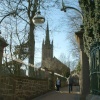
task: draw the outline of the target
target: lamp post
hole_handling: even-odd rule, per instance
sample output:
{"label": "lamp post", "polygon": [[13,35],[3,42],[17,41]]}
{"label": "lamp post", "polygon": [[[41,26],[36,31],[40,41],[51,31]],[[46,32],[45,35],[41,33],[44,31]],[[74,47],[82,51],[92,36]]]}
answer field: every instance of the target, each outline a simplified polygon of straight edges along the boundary
{"label": "lamp post", "polygon": [[72,9],[76,11],[80,14],[82,20],[83,22],[83,13],[81,11],[74,7],[68,6],[65,5],[63,1],[63,0],[62,1],[62,6],[61,11],[67,12],[65,11],[68,9]]}
{"label": "lamp post", "polygon": [[[80,74],[81,78],[81,85],[80,83],[81,87],[80,85],[81,91],[80,90],[81,94],[81,100],[85,100],[86,99],[86,95],[90,94],[89,93],[90,84],[89,81],[90,83],[89,79],[90,81],[89,76],[89,63],[88,58],[85,52],[84,51],[84,44],[83,43],[84,39],[83,41],[84,28],[81,29],[81,30],[75,33],[77,41],[79,45],[80,51],[80,56],[81,70],[81,74],[80,72],[81,76]],[[73,7],[67,6],[66,7],[64,3],[63,0],[62,1],[62,6],[61,11],[67,12],[66,11],[66,9],[72,9],[76,11],[80,14],[82,20],[83,22],[83,13],[79,10]]]}
{"label": "lamp post", "polygon": [[11,15],[11,16],[15,17],[17,14],[17,10],[16,12],[15,10],[5,15],[4,16],[0,21],[0,25],[1,24],[3,20],[7,17]]}

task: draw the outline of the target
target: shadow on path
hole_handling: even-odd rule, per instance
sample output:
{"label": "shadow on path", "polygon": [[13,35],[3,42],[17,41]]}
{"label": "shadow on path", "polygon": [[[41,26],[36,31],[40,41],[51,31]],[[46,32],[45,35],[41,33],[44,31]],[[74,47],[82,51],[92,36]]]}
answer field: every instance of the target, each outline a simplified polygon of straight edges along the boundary
{"label": "shadow on path", "polygon": [[80,98],[80,96],[79,87],[75,87],[77,86],[73,87],[73,92],[69,93],[68,91],[68,87],[61,88],[59,92],[55,91],[50,92],[38,97],[33,99],[34,100],[79,100]]}

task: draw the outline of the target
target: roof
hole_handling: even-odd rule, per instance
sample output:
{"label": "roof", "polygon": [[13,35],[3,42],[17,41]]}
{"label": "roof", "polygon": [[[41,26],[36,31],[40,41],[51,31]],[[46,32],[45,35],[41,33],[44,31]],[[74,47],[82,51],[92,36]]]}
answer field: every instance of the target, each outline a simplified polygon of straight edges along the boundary
{"label": "roof", "polygon": [[58,63],[63,65],[67,67],[67,65],[66,65],[60,61],[60,60],[55,57],[54,56],[53,60],[58,62]]}

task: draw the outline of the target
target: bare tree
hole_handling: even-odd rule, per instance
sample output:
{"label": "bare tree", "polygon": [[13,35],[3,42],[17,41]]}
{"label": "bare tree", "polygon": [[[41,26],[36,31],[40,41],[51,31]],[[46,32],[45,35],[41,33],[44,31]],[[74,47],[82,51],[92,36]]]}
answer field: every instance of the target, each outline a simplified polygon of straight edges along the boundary
{"label": "bare tree", "polygon": [[[19,37],[18,39],[20,43],[20,44],[24,41],[21,41],[21,39],[23,36],[20,37],[21,33],[22,35],[23,30],[25,31],[24,29],[28,28],[29,30],[27,37],[28,35],[28,41],[29,51],[28,56],[29,54],[29,63],[33,64],[34,66],[34,53],[35,47],[34,32],[35,26],[32,21],[32,19],[34,16],[37,10],[37,6],[38,0],[33,0],[35,1],[31,0],[26,1],[28,0],[16,0],[18,1],[14,0],[5,0],[1,2],[1,7],[2,7],[1,11],[4,10],[1,17],[2,17],[1,22],[4,18],[8,17],[10,19],[7,19],[7,22],[10,21],[13,23],[14,22],[16,17],[18,18],[18,22],[16,23],[19,23],[19,26],[17,26],[19,29],[20,30],[17,34],[17,37],[19,33],[19,35],[20,39]],[[34,72],[33,72],[34,70],[29,67],[29,71],[32,71],[28,73],[30,74],[28,75],[32,76]],[[10,20],[11,19],[13,20]],[[9,26],[9,23],[8,24]]]}
{"label": "bare tree", "polygon": [[[7,41],[10,45],[8,49],[7,48],[7,53],[8,51],[13,55],[15,53],[17,53],[15,49],[18,48],[16,49],[20,48],[20,54],[18,51],[17,57],[19,53],[19,57],[19,58],[23,60],[27,56],[29,59],[29,63],[33,64],[34,66],[34,59],[35,43],[35,29],[37,29],[33,22],[32,23],[32,18],[34,17],[36,12],[37,12],[39,4],[38,0],[2,0],[4,1],[0,1],[0,14],[1,12],[0,19],[1,20],[0,23],[1,23],[2,35],[6,36]],[[48,12],[52,6],[52,10],[54,8],[60,9],[61,5],[60,7],[61,3],[60,0],[52,0],[52,2],[49,0],[40,0],[40,5],[41,9],[45,12],[45,17],[48,16],[46,12]],[[34,74],[34,69],[31,67],[29,67],[29,76],[33,76]],[[23,51],[25,45],[28,46],[28,52],[26,55],[22,53],[21,51]],[[74,25],[71,27],[76,26],[74,21],[70,21],[70,22],[74,22]],[[63,19],[61,21],[65,23]],[[75,19],[77,20],[75,15]],[[40,29],[40,27],[37,28]],[[7,33],[7,34],[5,33],[6,31]],[[68,3],[67,1],[66,3]],[[71,18],[70,20],[72,20]],[[7,30],[8,28],[8,32]],[[74,43],[73,41],[72,43]],[[14,27],[15,26],[17,27]]]}
{"label": "bare tree", "polygon": [[[12,52],[17,53],[14,48],[13,46],[18,49],[19,47],[21,52],[22,51],[23,51],[22,48],[23,50],[23,45],[27,43],[29,49],[28,54],[27,53],[29,59],[29,63],[33,64],[34,66],[34,59],[35,43],[35,38],[34,33],[35,27],[36,27],[32,21],[32,19],[35,15],[36,11],[37,12],[39,4],[39,0],[16,0],[18,1],[14,0],[2,0],[4,1],[0,1],[0,9],[1,7],[0,12],[1,14],[0,19],[1,21],[0,22],[2,27],[0,28],[5,30],[8,29],[9,29],[8,35],[9,33],[9,39],[7,35],[6,39],[7,37],[7,41],[10,45],[10,49],[8,49],[12,55]],[[52,1],[55,3],[50,3],[50,1],[46,0],[47,1],[40,0],[40,6],[45,10],[47,10],[47,8],[55,6],[58,2],[57,0],[55,1],[56,0]],[[30,67],[29,68],[29,76],[33,76],[34,72],[34,69]],[[22,55],[20,51],[20,54],[18,51],[20,60],[24,54]],[[50,5],[48,7],[48,3],[49,1]],[[18,26],[14,27],[14,25],[15,24]],[[6,35],[5,33],[2,35]],[[2,33],[4,32],[3,30]],[[4,28],[6,27],[6,29]],[[16,38],[17,36],[17,40]],[[25,34],[26,33],[28,34]]]}

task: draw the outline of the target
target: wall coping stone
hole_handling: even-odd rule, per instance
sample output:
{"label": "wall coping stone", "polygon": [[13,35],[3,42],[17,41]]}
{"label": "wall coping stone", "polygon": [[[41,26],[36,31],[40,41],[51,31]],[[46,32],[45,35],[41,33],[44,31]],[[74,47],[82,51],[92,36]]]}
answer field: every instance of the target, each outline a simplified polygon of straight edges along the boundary
{"label": "wall coping stone", "polygon": [[26,76],[20,76],[8,75],[0,75],[0,77],[10,78],[17,79],[26,79],[33,80],[37,80],[44,81],[42,80],[46,81],[47,79],[48,78],[43,79],[39,78],[35,78]]}

